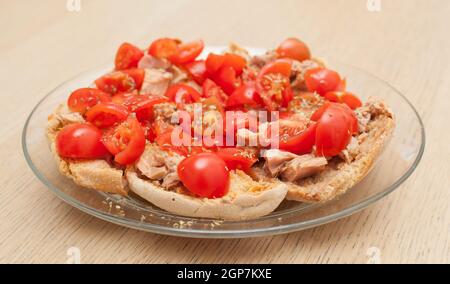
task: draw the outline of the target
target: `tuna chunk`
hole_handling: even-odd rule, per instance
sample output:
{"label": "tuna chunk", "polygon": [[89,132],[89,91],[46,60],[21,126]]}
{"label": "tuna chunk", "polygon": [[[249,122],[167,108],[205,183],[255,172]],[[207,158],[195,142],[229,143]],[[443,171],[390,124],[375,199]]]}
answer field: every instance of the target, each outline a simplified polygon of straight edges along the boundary
{"label": "tuna chunk", "polygon": [[323,157],[316,157],[312,155],[303,155],[298,157],[286,163],[281,172],[281,176],[283,180],[290,181],[290,182],[294,181],[311,176],[323,170],[327,164],[327,160]]}
{"label": "tuna chunk", "polygon": [[278,176],[278,175],[282,169],[285,163],[297,157],[299,157],[298,156],[290,152],[278,150],[279,149],[272,149],[265,151],[264,155],[266,159],[265,167],[271,176],[274,177]]}
{"label": "tuna chunk", "polygon": [[162,96],[165,95],[167,89],[173,77],[172,73],[167,72],[162,69],[145,69],[145,74],[143,84],[141,89],[141,93],[146,94],[158,95]]}
{"label": "tuna chunk", "polygon": [[163,69],[165,70],[171,67],[171,63],[165,59],[163,59],[157,58],[147,54],[145,54],[141,59],[138,64],[138,68],[147,69]]}

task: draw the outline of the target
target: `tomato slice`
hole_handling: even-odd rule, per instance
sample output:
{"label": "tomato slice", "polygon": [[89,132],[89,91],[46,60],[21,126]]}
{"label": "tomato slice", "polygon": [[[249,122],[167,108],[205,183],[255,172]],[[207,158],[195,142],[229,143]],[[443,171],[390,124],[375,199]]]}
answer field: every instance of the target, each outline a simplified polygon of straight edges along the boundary
{"label": "tomato slice", "polygon": [[93,125],[88,124],[75,123],[66,126],[59,131],[56,137],[56,148],[59,156],[66,158],[81,159],[94,159],[103,158],[107,155],[107,151],[101,141],[102,135],[101,131]]}
{"label": "tomato slice", "polygon": [[154,105],[167,102],[169,101],[166,97],[156,96],[150,96],[145,100],[137,104],[135,111],[137,119],[142,122],[143,121],[152,121],[154,116],[153,109]]}
{"label": "tomato slice", "polygon": [[198,196],[209,198],[220,198],[227,194],[229,187],[229,172],[224,161],[214,153],[201,153],[189,157],[180,162],[177,169],[178,174],[183,184],[189,191]]}
{"label": "tomato slice", "polygon": [[83,114],[90,108],[94,106],[100,102],[108,102],[112,100],[109,94],[97,89],[91,88],[80,88],[71,93],[68,100],[68,106],[71,111],[78,112]]}
{"label": "tomato slice", "polygon": [[162,38],[156,40],[152,42],[148,50],[148,54],[158,58],[170,58],[176,56],[179,52],[179,45],[180,41],[175,39],[167,38]]}
{"label": "tomato slice", "polygon": [[228,170],[234,170],[239,169],[245,171],[251,168],[254,163],[258,160],[256,156],[252,153],[243,149],[235,148],[219,148],[216,153],[220,158],[224,160],[227,166]]}
{"label": "tomato slice", "polygon": [[126,69],[135,68],[137,67],[140,60],[144,55],[143,51],[141,50],[137,47],[129,43],[125,42],[119,48],[116,54],[115,61],[115,69],[118,70],[122,70]]}
{"label": "tomato slice", "polygon": [[245,58],[242,57],[236,54],[226,53],[222,56],[224,56],[224,61],[222,65],[222,67],[225,66],[232,67],[235,71],[237,76],[241,75],[243,71],[243,70],[246,66],[247,62],[246,62]]}
{"label": "tomato slice", "polygon": [[117,126],[109,129],[105,131],[102,141],[111,154],[115,155],[114,161],[121,165],[127,165],[132,163],[140,157],[144,151],[145,145],[145,133],[139,122],[134,118],[131,117],[126,120]]}
{"label": "tomato slice", "polygon": [[137,69],[132,69],[112,72],[101,77],[94,81],[97,87],[97,88],[105,92],[113,95],[117,93],[124,92],[130,92],[137,89],[138,90],[141,88],[143,81],[145,73],[144,69],[139,69],[135,68]]}
{"label": "tomato slice", "polygon": [[221,87],[224,92],[228,95],[231,95],[239,84],[239,80],[238,80],[236,71],[230,66],[222,66],[219,70],[212,78],[215,82],[215,83]]}
{"label": "tomato slice", "polygon": [[168,97],[170,101],[172,101],[178,104],[185,104],[190,103],[199,102],[201,97],[200,93],[198,92],[192,87],[188,85],[184,84],[176,84],[171,86],[170,86],[166,93],[166,97]]}
{"label": "tomato slice", "polygon": [[106,102],[104,103],[100,103],[96,105],[90,109],[86,112],[86,120],[96,126],[100,128],[104,128],[109,127],[115,124],[123,121],[127,118],[129,113],[126,107],[110,102]]}
{"label": "tomato slice", "polygon": [[281,150],[288,151],[292,153],[301,155],[302,154],[306,154],[311,152],[315,142],[317,123],[314,123],[305,129],[300,131],[291,130],[291,133],[286,133],[280,137],[279,143],[279,147]]}
{"label": "tomato slice", "polygon": [[255,82],[250,81],[242,85],[233,92],[229,97],[227,101],[227,108],[234,108],[244,106],[244,107],[248,106],[254,108],[263,105],[263,102],[257,90]]}
{"label": "tomato slice", "polygon": [[292,99],[293,95],[289,79],[291,72],[292,61],[288,59],[279,59],[265,65],[261,70],[256,79],[257,89],[266,107],[270,111],[276,109],[280,106],[286,107]]}
{"label": "tomato slice", "polygon": [[203,84],[202,87],[202,96],[206,98],[213,96],[217,97],[223,104],[227,101],[228,97],[218,85],[213,81],[209,79],[206,79]]}
{"label": "tomato slice", "polygon": [[320,67],[307,70],[305,74],[305,82],[307,89],[311,92],[315,92],[323,96],[328,92],[335,91],[339,86],[341,79],[338,73],[332,70]]}
{"label": "tomato slice", "polygon": [[284,58],[289,58],[294,59],[300,61],[306,60],[311,58],[310,51],[306,44],[296,38],[288,38],[280,44],[276,51],[279,57]]}
{"label": "tomato slice", "polygon": [[204,42],[201,40],[197,40],[187,43],[182,43],[178,45],[178,53],[175,55],[169,57],[169,61],[170,60],[175,64],[186,64],[186,63],[194,61],[198,55],[200,55],[204,47]]}
{"label": "tomato slice", "polygon": [[210,53],[207,58],[205,62],[205,66],[208,74],[210,75],[214,75],[222,66],[225,60],[225,57],[222,55],[218,55],[211,53]]}
{"label": "tomato slice", "polygon": [[112,97],[112,101],[113,103],[125,106],[130,112],[134,112],[139,103],[148,100],[149,96],[145,95],[140,95],[136,92],[131,92],[129,93],[121,93],[117,94]]}
{"label": "tomato slice", "polygon": [[193,80],[200,85],[202,85],[204,81],[205,81],[207,77],[206,70],[206,64],[204,60],[197,60],[199,61],[195,61],[185,64],[185,67]]}

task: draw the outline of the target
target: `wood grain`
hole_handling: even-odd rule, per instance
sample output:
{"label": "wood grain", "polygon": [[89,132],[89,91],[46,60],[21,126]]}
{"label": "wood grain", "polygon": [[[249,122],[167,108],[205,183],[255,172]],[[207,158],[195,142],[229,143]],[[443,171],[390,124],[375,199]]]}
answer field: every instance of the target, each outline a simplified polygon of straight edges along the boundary
{"label": "wood grain", "polygon": [[[68,248],[74,246],[80,249],[83,263],[287,263],[365,263],[369,260],[368,249],[374,246],[380,248],[380,261],[386,263],[450,263],[450,155],[448,123],[450,106],[450,40],[448,32],[450,25],[450,1],[381,0],[381,12],[369,12],[366,7],[366,0],[312,1],[221,1],[178,0],[173,1],[119,1],[81,0],[81,11],[67,12],[65,0],[41,1],[1,1],[0,24],[3,28],[0,38],[0,69],[2,106],[0,136],[0,185],[0,263],[66,263]],[[333,57],[360,67],[385,79],[405,94],[417,108],[424,121],[427,135],[427,147],[422,161],[415,173],[395,192],[366,210],[342,220],[306,231],[271,237],[229,240],[184,239],[140,232],[110,224],[80,212],[59,200],[36,179],[24,160],[20,142],[21,132],[26,118],[32,108],[47,92],[66,79],[111,59],[119,42],[130,41],[145,47],[154,37],[173,36],[185,39],[203,38],[208,44],[224,44],[232,40],[250,46],[272,47],[288,36],[298,36],[308,42],[315,54]]]}

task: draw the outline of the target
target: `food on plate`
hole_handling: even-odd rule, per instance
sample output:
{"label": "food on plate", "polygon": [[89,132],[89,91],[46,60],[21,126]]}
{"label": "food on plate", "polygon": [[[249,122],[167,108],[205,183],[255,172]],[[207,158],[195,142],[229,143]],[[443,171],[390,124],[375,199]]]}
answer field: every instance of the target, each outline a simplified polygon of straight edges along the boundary
{"label": "food on plate", "polygon": [[203,40],[187,42],[171,38],[161,38],[153,41],[145,51],[129,43],[123,43],[116,52],[114,69],[93,81],[92,86],[83,86],[69,94],[66,102],[60,104],[49,117],[46,132],[50,146],[60,172],[81,187],[125,196],[135,194],[161,209],[184,216],[230,220],[241,220],[257,218],[272,213],[285,200],[314,203],[329,201],[350,189],[367,175],[393,133],[395,126],[394,115],[384,102],[374,97],[364,100],[347,88],[351,79],[326,65],[323,60],[313,56],[308,46],[301,39],[287,38],[275,49],[262,54],[253,55],[235,43],[222,53],[205,53]]}

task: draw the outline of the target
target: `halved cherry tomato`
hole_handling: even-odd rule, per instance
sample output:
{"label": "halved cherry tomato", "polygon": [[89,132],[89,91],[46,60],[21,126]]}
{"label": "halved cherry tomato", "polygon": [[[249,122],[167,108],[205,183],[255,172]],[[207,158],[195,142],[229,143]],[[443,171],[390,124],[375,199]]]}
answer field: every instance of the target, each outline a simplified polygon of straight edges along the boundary
{"label": "halved cherry tomato", "polygon": [[74,123],[66,126],[59,131],[56,138],[56,148],[59,155],[64,158],[85,159],[96,159],[105,157],[107,155],[107,151],[101,141],[102,135],[101,131],[93,125],[81,123]]}
{"label": "halved cherry tomato", "polygon": [[205,66],[208,74],[210,75],[214,75],[222,66],[225,60],[225,57],[222,55],[218,55],[211,53],[210,53],[207,58],[205,62]]}
{"label": "halved cherry tomato", "polygon": [[78,112],[83,114],[90,108],[94,106],[100,102],[108,102],[112,100],[109,94],[97,89],[91,88],[80,88],[71,93],[68,100],[68,106],[71,111]]}
{"label": "halved cherry tomato", "polygon": [[224,161],[214,153],[201,153],[188,157],[179,163],[177,170],[180,179],[186,188],[191,192],[201,197],[212,198],[220,198],[227,194],[229,187],[229,172]]}
{"label": "halved cherry tomato", "polygon": [[130,92],[136,89],[139,90],[142,85],[145,73],[144,69],[131,69],[113,72],[105,75],[99,78],[95,81],[97,88],[105,92],[113,95],[117,93],[124,92]]}
{"label": "halved cherry tomato", "polygon": [[242,149],[236,148],[220,148],[215,152],[220,158],[224,160],[229,170],[234,170],[239,169],[245,171],[251,168],[252,165],[258,160],[256,156],[248,151]]}
{"label": "halved cherry tomato", "polygon": [[244,106],[256,107],[261,106],[263,102],[257,90],[255,82],[250,81],[242,85],[233,92],[229,97],[226,104],[227,108],[232,108]]}
{"label": "halved cherry tomato", "polygon": [[145,95],[141,95],[136,92],[130,92],[128,93],[121,93],[117,94],[112,97],[112,102],[116,104],[122,105],[124,106],[131,112],[135,111],[135,110],[139,103],[148,100],[149,96]]}
{"label": "halved cherry tomato", "polygon": [[135,68],[138,66],[138,62],[144,55],[143,51],[141,50],[137,47],[129,43],[124,42],[119,48],[116,54],[115,61],[115,69],[118,70],[122,70],[126,69]]}
{"label": "halved cherry tomato", "polygon": [[209,79],[206,79],[203,84],[202,87],[202,96],[206,98],[213,96],[217,97],[223,104],[227,101],[228,97],[218,85],[213,81]]}
{"label": "halved cherry tomato", "polygon": [[320,67],[307,70],[305,74],[305,83],[308,91],[312,92],[316,92],[322,96],[331,91],[335,91],[339,86],[341,79],[338,73],[332,70]]}
{"label": "halved cherry tomato", "polygon": [[331,102],[335,102],[336,103],[340,102],[340,97],[339,93],[341,92],[327,92],[323,97],[327,100]]}
{"label": "halved cherry tomato", "polygon": [[91,123],[100,128],[104,128],[109,127],[115,124],[123,121],[127,118],[129,113],[126,107],[110,102],[100,103],[96,105],[90,109],[86,112],[86,120]]}
{"label": "halved cherry tomato", "polygon": [[293,97],[292,89],[290,87],[290,83],[289,79],[291,72],[291,60],[287,59],[279,59],[265,65],[261,70],[256,79],[256,85],[262,99],[268,110],[278,109],[279,106],[287,107],[288,104]]}
{"label": "halved cherry tomato", "polygon": [[215,83],[221,87],[224,92],[228,95],[231,95],[239,84],[239,81],[237,77],[237,74],[233,67],[223,65],[215,75],[211,77]]}
{"label": "halved cherry tomato", "polygon": [[135,118],[129,117],[128,119],[117,126],[109,129],[103,134],[103,143],[111,154],[115,155],[114,161],[121,165],[127,165],[132,163],[140,157],[144,151],[145,145],[145,134],[143,129],[140,124]]}
{"label": "halved cherry tomato", "polygon": [[282,150],[291,152],[295,154],[305,154],[310,153],[314,145],[315,141],[315,137],[317,124],[315,122],[306,128],[304,125],[299,124],[295,121],[285,121],[288,123],[283,123],[284,120],[280,120],[280,125],[279,148]]}
{"label": "halved cherry tomato", "polygon": [[351,133],[353,134],[357,134],[359,130],[358,122],[357,118],[355,114],[347,105],[336,103],[327,102],[314,112],[310,118],[313,121],[319,121],[327,109],[331,106],[333,106],[333,108],[337,108],[341,110],[343,114],[345,114],[348,120],[350,120],[351,124]]}
{"label": "halved cherry tomato", "polygon": [[170,56],[169,59],[170,60],[175,64],[186,64],[186,63],[194,61],[198,55],[200,55],[204,47],[204,44],[202,40],[191,41],[193,42],[184,43],[180,43],[178,46],[178,52],[175,56]]}
{"label": "halved cherry tomato", "polygon": [[162,38],[156,40],[152,42],[148,50],[148,54],[158,58],[170,58],[176,56],[179,52],[179,47],[180,41],[175,39],[167,38]]}
{"label": "halved cherry tomato", "polygon": [[226,53],[222,56],[224,56],[224,61],[222,65],[222,67],[225,66],[232,67],[235,71],[237,76],[241,75],[243,71],[243,70],[246,66],[246,59],[236,54]]}
{"label": "halved cherry tomato", "polygon": [[347,92],[343,94],[340,99],[342,103],[346,104],[348,106],[352,109],[354,110],[362,106],[362,103],[360,99],[352,93]]}
{"label": "halved cherry tomato", "polygon": [[284,58],[289,58],[301,61],[309,59],[311,57],[309,49],[305,43],[296,38],[288,38],[280,44],[276,51],[279,57]]}
{"label": "halved cherry tomato", "polygon": [[153,106],[157,104],[164,103],[169,101],[166,97],[158,96],[148,96],[147,99],[137,104],[135,109],[136,117],[139,121],[152,121],[153,119]]}
{"label": "halved cherry tomato", "polygon": [[166,93],[166,97],[167,97],[172,101],[178,104],[183,104],[190,103],[199,102],[201,97],[200,93],[198,92],[192,87],[188,85],[184,84],[177,84],[170,86]]}
{"label": "halved cherry tomato", "polygon": [[194,81],[200,85],[205,81],[207,77],[206,74],[206,65],[204,60],[197,60],[199,61],[195,61],[185,64],[185,67]]}

